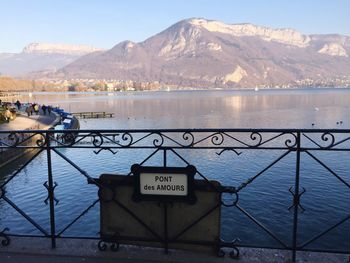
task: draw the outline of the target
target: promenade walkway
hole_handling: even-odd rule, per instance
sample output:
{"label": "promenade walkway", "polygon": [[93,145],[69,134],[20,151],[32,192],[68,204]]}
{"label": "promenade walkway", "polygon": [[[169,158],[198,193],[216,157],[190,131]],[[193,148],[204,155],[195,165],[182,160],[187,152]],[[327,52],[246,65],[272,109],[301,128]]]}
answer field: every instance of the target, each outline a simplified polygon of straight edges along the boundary
{"label": "promenade walkway", "polygon": [[[122,263],[139,262],[152,263],[150,262],[181,263],[187,262],[194,263],[286,263],[291,263],[291,252],[283,250],[240,248],[240,258],[237,260],[230,258],[228,254],[230,250],[226,250],[227,254],[222,258],[217,257],[213,253],[205,252],[200,253],[187,251],[171,250],[169,254],[165,254],[162,249],[140,247],[134,246],[121,245],[118,252],[113,252],[109,250],[102,252],[97,249],[97,240],[87,240],[65,239],[57,240],[57,249],[51,249],[49,239],[37,238],[18,238],[12,237],[10,246],[4,247],[0,246],[0,263],[42,263],[46,262],[53,263],[59,262],[72,263],[84,262],[95,263],[108,263],[117,262]],[[322,253],[298,252],[296,262],[335,263],[348,263],[350,259],[349,255]]]}
{"label": "promenade walkway", "polygon": [[51,115],[45,114],[47,115],[43,115],[43,112],[38,115],[33,115],[28,117],[25,113],[21,112],[23,113],[13,120],[8,123],[6,123],[0,124],[0,130],[6,131],[15,130],[36,129],[44,129],[55,124],[59,121],[59,116],[52,112]]}
{"label": "promenade walkway", "polygon": [[[10,139],[8,136],[10,131],[23,130],[45,130],[57,124],[60,120],[60,116],[52,112],[51,115],[46,114],[46,115],[42,114],[29,116],[25,115],[21,115],[17,116],[18,117],[8,123],[4,123],[0,124],[0,131],[6,131],[0,134],[0,142],[8,143]],[[9,148],[0,148],[0,168],[10,163],[18,158],[24,154],[29,151],[24,149],[19,151],[15,149]]]}

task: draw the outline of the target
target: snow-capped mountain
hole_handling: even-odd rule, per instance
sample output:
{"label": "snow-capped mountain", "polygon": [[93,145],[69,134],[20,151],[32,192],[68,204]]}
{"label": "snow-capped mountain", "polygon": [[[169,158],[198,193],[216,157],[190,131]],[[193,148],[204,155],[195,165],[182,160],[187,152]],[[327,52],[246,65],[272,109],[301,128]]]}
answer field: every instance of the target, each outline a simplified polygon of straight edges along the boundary
{"label": "snow-capped mountain", "polygon": [[200,18],[194,18],[181,21],[171,26],[158,34],[138,43],[127,41],[118,44],[111,49],[98,53],[93,53],[82,57],[58,71],[53,77],[72,78],[108,78],[139,81],[160,81],[164,83],[182,86],[207,87],[244,87],[258,85],[272,85],[288,83],[295,83],[299,80],[310,79],[319,80],[341,76],[350,76],[350,37],[338,35],[305,35],[293,29],[276,29],[248,24],[228,24],[218,21],[213,21]]}
{"label": "snow-capped mountain", "polygon": [[[87,50],[88,54],[74,57],[70,54],[60,54],[56,61],[60,61],[64,55],[63,65],[61,69],[55,68],[54,73],[44,74],[45,77],[70,79],[77,78],[114,79],[140,81],[158,81],[165,84],[191,87],[251,87],[257,85],[264,85],[297,84],[299,80],[327,81],[339,77],[350,77],[350,36],[332,34],[326,35],[305,35],[293,29],[276,29],[250,24],[228,24],[218,21],[208,20],[201,18],[193,18],[178,22],[161,32],[139,43],[124,41],[107,50],[86,49],[78,47],[70,48],[63,45],[57,46],[48,45],[30,46],[21,54],[34,56],[38,55],[53,56],[52,51],[69,52]],[[40,61],[35,57],[32,63]],[[0,72],[2,58],[0,53]],[[5,59],[9,59],[8,55],[4,55]]]}

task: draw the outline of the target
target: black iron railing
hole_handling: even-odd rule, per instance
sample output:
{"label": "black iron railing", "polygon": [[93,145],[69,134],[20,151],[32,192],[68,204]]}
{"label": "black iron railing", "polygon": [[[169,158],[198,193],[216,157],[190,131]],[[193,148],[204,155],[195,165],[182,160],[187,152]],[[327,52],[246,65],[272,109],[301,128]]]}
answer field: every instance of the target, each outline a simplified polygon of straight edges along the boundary
{"label": "black iron railing", "polygon": [[[337,158],[344,158],[344,163],[350,161],[346,153],[350,153],[350,130],[283,129],[174,129],[172,130],[68,130],[56,132],[52,130],[10,131],[0,131],[0,148],[3,159],[11,151],[33,150],[32,156],[22,164],[18,170],[7,176],[3,176],[0,186],[0,201],[8,204],[41,233],[41,237],[51,238],[52,247],[56,247],[56,239],[65,237],[64,233],[85,216],[101,200],[97,198],[83,211],[58,232],[56,225],[56,219],[60,216],[55,213],[55,206],[59,203],[54,191],[57,185],[52,165],[52,154],[56,155],[87,179],[87,183],[94,184],[98,189],[104,186],[78,164],[73,156],[67,156],[62,149],[79,149],[97,155],[101,153],[109,153],[117,158],[122,151],[132,151],[132,156],[142,156],[143,160],[137,163],[143,165],[156,155],[161,156],[152,162],[165,168],[171,159],[176,159],[184,165],[192,165],[197,153],[201,151],[206,151],[207,161],[200,154],[201,162],[207,165],[218,162],[209,155],[215,153],[215,158],[220,158],[227,153],[233,158],[240,158],[250,151],[262,151],[264,156],[274,151],[273,160],[259,168],[257,172],[244,180],[228,186],[224,179],[206,174],[208,172],[197,167],[196,178],[202,179],[222,196],[218,206],[228,209],[235,209],[272,239],[278,245],[254,244],[240,244],[240,237],[232,237],[233,241],[228,242],[221,240],[213,243],[203,242],[203,245],[214,246],[218,247],[218,255],[224,255],[220,248],[227,247],[234,249],[230,256],[237,257],[239,253],[239,246],[279,248],[292,251],[292,257],[295,261],[297,251],[322,251],[327,252],[350,253],[350,246],[339,249],[329,249],[321,246],[309,248],[310,244],[314,244],[322,238],[326,238],[328,233],[339,227],[343,226],[350,221],[350,207],[342,208],[344,216],[302,242],[299,237],[300,215],[309,208],[302,205],[303,194],[309,190],[301,186],[300,179],[308,177],[314,177],[318,175],[302,174],[301,169],[307,165],[310,160],[336,179],[344,187],[350,191],[350,182],[349,171],[346,171],[346,176],[340,175],[332,166],[327,163],[327,154],[332,154]],[[291,239],[287,242],[272,227],[267,225],[253,215],[254,211],[249,212],[240,202],[241,194],[278,164],[286,159],[293,168],[293,185],[286,189],[289,194],[290,206],[285,209],[292,212],[292,219],[286,232],[291,232]],[[49,206],[50,227],[48,231],[17,205],[8,196],[5,186],[11,184],[12,180],[20,175],[24,168],[42,154],[46,155],[47,180],[43,183],[47,190],[48,196],[45,201]],[[151,241],[162,243],[166,246],[170,243],[181,242],[180,236],[198,222],[208,215],[210,211],[190,224],[180,233],[174,237],[161,237],[156,235]],[[27,236],[21,233],[12,233],[6,222],[0,222],[0,235],[2,247],[10,244],[11,236]],[[137,237],[127,237],[119,236],[110,240],[113,249],[119,247],[119,241],[126,240],[138,240]],[[125,211],[136,217],[138,223],[145,227],[150,228],[127,207],[123,207]],[[216,187],[210,180],[223,180],[224,187]],[[104,241],[99,242],[99,247],[102,251],[107,247]],[[248,162],[256,164],[257,162],[248,158]],[[230,228],[235,234],[235,225]],[[235,167],[226,167],[235,171]],[[130,159],[130,166],[135,162]],[[99,235],[91,238],[99,239]],[[270,214],[276,217],[280,214]],[[318,218],[312,218],[316,223]]]}

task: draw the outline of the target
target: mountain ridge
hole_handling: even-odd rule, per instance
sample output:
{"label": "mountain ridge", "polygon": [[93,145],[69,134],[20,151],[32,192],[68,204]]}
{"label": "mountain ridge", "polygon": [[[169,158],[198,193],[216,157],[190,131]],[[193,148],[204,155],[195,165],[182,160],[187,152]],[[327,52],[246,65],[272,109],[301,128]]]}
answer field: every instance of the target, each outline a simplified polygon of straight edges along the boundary
{"label": "mountain ridge", "polygon": [[92,52],[99,51],[103,51],[103,49],[97,48],[91,46],[85,45],[80,45],[49,43],[30,43],[24,47],[22,53],[26,53],[29,54],[34,53],[53,54],[57,54],[78,55],[84,55]]}
{"label": "mountain ridge", "polygon": [[300,85],[303,81],[316,83],[321,82],[326,83],[334,79],[350,77],[350,37],[345,35],[333,34],[322,35],[318,34],[305,35],[294,29],[289,28],[275,29],[248,23],[234,24],[228,24],[218,21],[199,18],[191,18],[177,22],[164,30],[138,43],[126,40],[119,43],[107,50],[100,50],[80,56],[63,66],[44,72],[39,72],[36,76],[48,79],[113,79],[123,81],[150,82],[156,82],[177,87],[208,87],[218,88],[289,85]]}
{"label": "mountain ridge", "polygon": [[128,41],[120,42],[112,48],[94,56],[88,55],[82,57],[61,69],[51,76],[68,79],[81,78],[114,79],[140,81],[158,81],[163,83],[180,87],[184,86],[203,87],[242,87],[262,85],[295,84],[304,79],[323,80],[340,76],[350,76],[350,37],[339,35],[304,35],[293,29],[275,29],[249,24],[225,24],[219,21],[207,20],[200,18],[193,18],[180,21],[157,34],[139,43]]}
{"label": "mountain ridge", "polygon": [[30,43],[23,48],[22,52],[16,53],[0,53],[0,73],[3,75],[8,75],[14,77],[26,77],[31,76],[34,72],[34,75],[41,75],[37,72],[50,72],[55,71],[69,64],[82,56],[90,53],[104,51],[101,49],[85,45],[56,44],[48,43]]}

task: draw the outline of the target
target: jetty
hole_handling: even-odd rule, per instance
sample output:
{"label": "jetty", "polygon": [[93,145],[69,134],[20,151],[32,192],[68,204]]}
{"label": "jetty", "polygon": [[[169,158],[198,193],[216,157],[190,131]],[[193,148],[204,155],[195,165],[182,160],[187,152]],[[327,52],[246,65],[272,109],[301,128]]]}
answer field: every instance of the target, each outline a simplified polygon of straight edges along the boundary
{"label": "jetty", "polygon": [[70,113],[74,116],[78,118],[86,119],[99,118],[112,118],[114,117],[114,113],[98,112],[79,112],[75,113]]}

